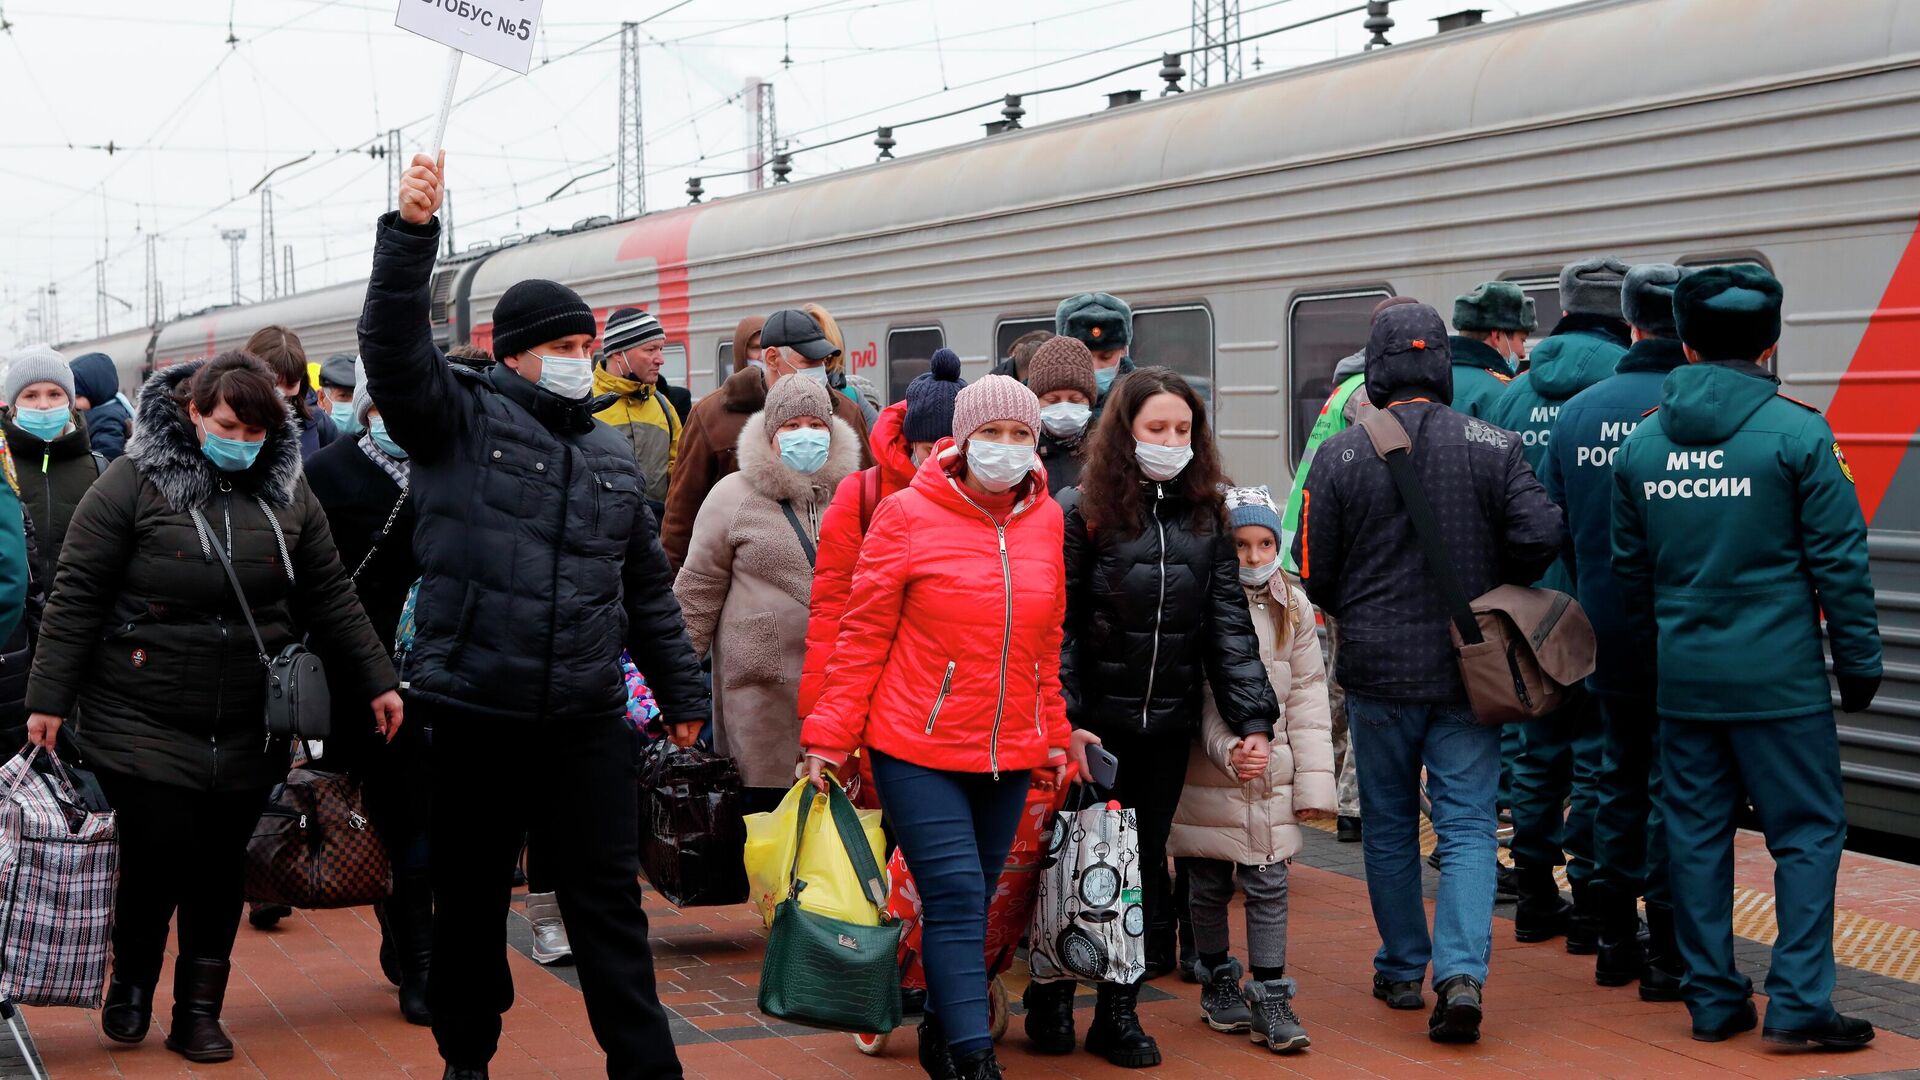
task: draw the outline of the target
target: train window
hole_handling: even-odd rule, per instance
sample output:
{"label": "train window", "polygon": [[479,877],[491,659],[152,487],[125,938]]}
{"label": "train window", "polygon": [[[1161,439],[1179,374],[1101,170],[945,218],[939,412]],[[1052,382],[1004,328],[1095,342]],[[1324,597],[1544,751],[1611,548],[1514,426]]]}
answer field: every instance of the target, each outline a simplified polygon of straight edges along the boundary
{"label": "train window", "polygon": [[1557,270],[1543,270],[1507,275],[1501,279],[1517,285],[1526,295],[1534,300],[1538,325],[1532,336],[1536,340],[1550,336],[1556,327],[1562,313]]}
{"label": "train window", "polygon": [[685,346],[680,344],[668,344],[664,350],[661,371],[665,373],[669,380],[683,387],[689,385],[691,372],[688,363],[688,355]]}
{"label": "train window", "polygon": [[1052,316],[1012,317],[997,324],[995,335],[995,361],[1006,359],[1011,355],[1013,343],[1021,337],[1031,332],[1040,331],[1053,332],[1056,323]]}
{"label": "train window", "polygon": [[1365,347],[1369,334],[1373,309],[1381,300],[1393,294],[1388,285],[1329,294],[1297,297],[1289,307],[1288,361],[1289,397],[1292,412],[1290,461],[1297,464],[1312,426],[1332,391],[1333,370],[1340,360]]}
{"label": "train window", "polygon": [[722,340],[718,346],[715,370],[715,386],[722,384],[733,372],[733,342],[729,340]]}
{"label": "train window", "polygon": [[1212,404],[1214,351],[1212,319],[1208,309],[1198,306],[1137,310],[1133,319],[1134,339],[1128,351],[1136,366],[1166,366],[1186,377],[1205,402]]}
{"label": "train window", "polygon": [[903,400],[906,387],[915,377],[927,371],[933,353],[945,345],[943,330],[938,326],[893,329],[888,332],[888,349],[889,401],[895,403]]}

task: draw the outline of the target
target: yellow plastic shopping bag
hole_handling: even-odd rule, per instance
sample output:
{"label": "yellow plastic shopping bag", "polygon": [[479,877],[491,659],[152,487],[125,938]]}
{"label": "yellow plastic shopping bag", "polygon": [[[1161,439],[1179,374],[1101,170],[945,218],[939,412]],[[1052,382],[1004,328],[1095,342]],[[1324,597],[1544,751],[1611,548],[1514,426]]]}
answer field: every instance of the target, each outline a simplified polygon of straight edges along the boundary
{"label": "yellow plastic shopping bag", "polygon": [[[875,904],[865,893],[851,859],[838,836],[823,796],[813,790],[805,779],[792,788],[773,812],[746,815],[744,860],[752,901],[770,927],[775,907],[786,898],[793,876],[807,883],[799,898],[802,909],[857,925],[879,925]],[[879,810],[859,810],[858,817],[876,866],[884,863],[884,841]],[[795,857],[802,800],[809,797],[819,800],[806,816],[807,843],[799,846],[799,865],[795,871]]]}

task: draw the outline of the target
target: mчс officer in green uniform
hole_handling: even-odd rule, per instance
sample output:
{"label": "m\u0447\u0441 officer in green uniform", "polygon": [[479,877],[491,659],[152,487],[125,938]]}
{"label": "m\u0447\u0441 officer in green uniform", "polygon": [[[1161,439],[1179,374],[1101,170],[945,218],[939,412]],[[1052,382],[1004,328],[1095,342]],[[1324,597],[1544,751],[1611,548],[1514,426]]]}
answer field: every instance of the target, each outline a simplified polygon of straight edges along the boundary
{"label": "m\u0447\u0441 officer in green uniform", "polygon": [[1838,1014],[1830,1001],[1835,979],[1832,933],[1836,878],[1846,828],[1836,730],[1822,647],[1822,612],[1844,712],[1868,707],[1882,679],[1882,652],[1868,567],[1867,533],[1848,467],[1828,424],[1815,409],[1783,396],[1766,367],[1780,334],[1782,285],[1756,265],[1702,269],[1674,287],[1675,317],[1688,362],[1665,377],[1659,407],[1640,423],[1615,457],[1612,540],[1615,568],[1630,614],[1656,639],[1661,789],[1654,795],[1667,822],[1676,935],[1686,970],[1683,987],[1697,1041],[1719,1041],[1757,1026],[1749,982],[1736,971],[1731,923],[1735,817],[1750,799],[1774,860],[1778,935],[1765,988],[1770,998],[1763,1037],[1772,1044],[1852,1049],[1872,1041],[1871,1023]]}

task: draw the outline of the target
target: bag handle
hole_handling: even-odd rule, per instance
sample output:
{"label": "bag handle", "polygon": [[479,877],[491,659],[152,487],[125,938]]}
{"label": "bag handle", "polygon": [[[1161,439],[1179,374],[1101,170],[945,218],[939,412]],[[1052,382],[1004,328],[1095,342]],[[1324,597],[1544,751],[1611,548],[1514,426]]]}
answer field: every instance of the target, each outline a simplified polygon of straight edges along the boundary
{"label": "bag handle", "polygon": [[399,513],[406,503],[409,496],[409,490],[403,485],[400,495],[370,547],[350,576],[349,580],[350,584],[356,583],[358,578],[376,554],[381,543],[386,539],[397,519]]}
{"label": "bag handle", "polygon": [[202,531],[202,535],[208,537],[208,544],[216,555],[240,603],[240,607],[250,631],[256,643],[259,660],[271,672],[271,659],[252,615],[249,602],[223,545],[198,508],[189,509],[189,516]]}
{"label": "bag handle", "polygon": [[[69,801],[78,802],[77,782],[70,770],[59,758],[55,751],[47,750],[46,757],[51,766],[50,777],[59,787],[57,794],[68,797]],[[35,771],[33,765],[43,749],[37,745],[29,743],[25,748],[24,767],[8,791],[9,799],[18,792],[27,777]]]}
{"label": "bag handle", "polygon": [[1385,463],[1402,500],[1455,627],[1464,644],[1480,645],[1485,640],[1456,570],[1440,542],[1438,525],[1410,461],[1411,439],[1405,428],[1389,409],[1379,409],[1365,416],[1361,422],[1378,456]]}
{"label": "bag handle", "polygon": [[785,517],[799,540],[810,567],[816,564],[816,548],[798,517],[789,500],[781,500],[780,505]]}
{"label": "bag handle", "polygon": [[[886,915],[886,894],[884,880],[868,846],[857,812],[836,778],[825,795],[840,840],[870,900],[884,921]],[[816,795],[807,781],[802,781],[809,789],[800,806],[793,864],[790,868],[790,898],[797,898],[800,890],[797,868],[805,836],[806,822]]]}

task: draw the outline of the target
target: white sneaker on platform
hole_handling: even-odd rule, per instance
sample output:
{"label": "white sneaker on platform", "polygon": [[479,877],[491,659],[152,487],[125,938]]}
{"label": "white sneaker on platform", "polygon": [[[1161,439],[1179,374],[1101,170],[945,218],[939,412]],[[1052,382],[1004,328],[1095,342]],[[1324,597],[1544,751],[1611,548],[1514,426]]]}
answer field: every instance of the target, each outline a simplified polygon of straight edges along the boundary
{"label": "white sneaker on platform", "polygon": [[532,925],[534,940],[531,956],[539,964],[549,966],[572,963],[572,951],[555,893],[528,893],[525,906],[526,915]]}

